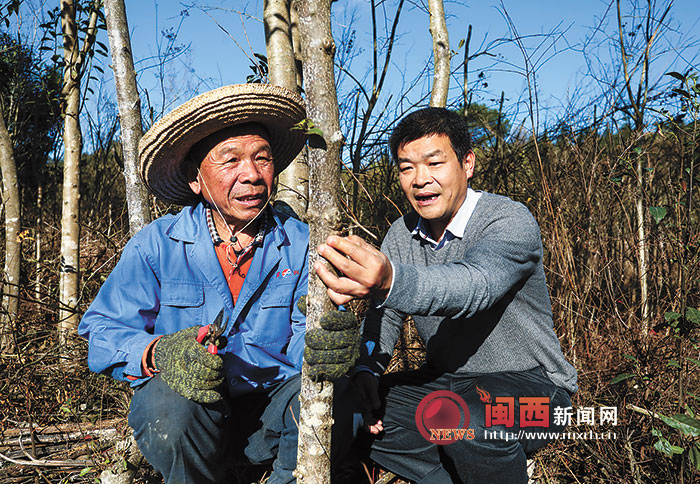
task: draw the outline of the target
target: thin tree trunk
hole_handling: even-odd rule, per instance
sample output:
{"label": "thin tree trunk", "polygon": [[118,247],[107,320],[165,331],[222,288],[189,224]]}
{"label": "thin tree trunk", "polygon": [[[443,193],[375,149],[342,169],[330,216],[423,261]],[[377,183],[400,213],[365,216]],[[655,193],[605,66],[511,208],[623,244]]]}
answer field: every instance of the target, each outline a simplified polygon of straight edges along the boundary
{"label": "thin tree trunk", "polygon": [[43,216],[42,212],[43,208],[43,176],[38,176],[37,191],[37,213],[35,235],[35,258],[36,262],[35,267],[34,296],[35,302],[39,308],[41,304],[42,294],[43,270],[41,261],[42,253],[41,247],[42,239],[42,234]]}
{"label": "thin tree trunk", "polygon": [[125,191],[129,217],[130,232],[132,236],[152,220],[148,206],[148,193],[139,176],[138,147],[138,142],[142,134],[141,112],[140,101],[136,80],[124,0],[104,0],[107,30],[111,52],[118,101],[125,184]]}
{"label": "thin tree trunk", "polygon": [[76,16],[75,7],[72,0],[61,0],[65,67],[64,72],[63,97],[64,131],[63,137],[64,143],[63,195],[61,227],[61,257],[59,287],[59,344],[63,347],[70,331],[77,327],[78,321],[77,311],[79,258],[79,165],[82,143],[79,119],[80,90],[79,85],[78,57]]}
{"label": "thin tree trunk", "polygon": [[295,65],[295,71],[297,79],[297,86],[298,92],[301,92],[303,83],[303,70],[301,52],[301,43],[299,29],[299,17],[298,10],[293,0],[290,6],[290,11],[291,33],[293,50]]}
{"label": "thin tree trunk", "polygon": [[[359,219],[360,215],[357,211],[359,200],[359,179],[363,150],[366,144],[368,134],[371,130],[370,124],[372,120],[372,114],[376,106],[383,88],[390,63],[399,20],[404,2],[400,0],[397,5],[396,14],[392,23],[391,31],[386,41],[384,52],[383,66],[380,68],[378,57],[380,52],[378,45],[378,37],[376,14],[377,7],[375,0],[371,0],[370,4],[372,24],[373,44],[372,83],[371,94],[367,100],[367,104],[361,116],[359,135],[355,139],[354,128],[351,141],[354,141],[354,150],[351,145],[351,154],[353,174],[352,210],[353,216]],[[359,95],[355,104],[356,117],[358,112],[357,106]]]}
{"label": "thin tree trunk", "polygon": [[14,338],[14,325],[17,320],[19,303],[19,288],[21,253],[21,243],[18,238],[21,226],[20,213],[20,201],[16,166],[11,138],[5,124],[2,106],[0,104],[0,170],[2,174],[2,202],[5,208],[5,257],[2,284],[2,305],[0,317],[0,353],[14,353],[16,349]]}
{"label": "thin tree trunk", "polygon": [[[468,114],[469,102],[468,75],[469,55],[470,48],[470,44],[472,32],[472,25],[470,24],[468,28],[468,33],[465,42],[464,64],[463,71],[463,115],[465,118]],[[500,115],[499,120],[500,122]]]}
{"label": "thin tree trunk", "polygon": [[646,335],[649,331],[649,309],[648,286],[648,254],[645,219],[644,194],[644,173],[641,154],[637,154],[636,175],[637,173],[637,190],[635,204],[638,240],[638,267],[640,286],[642,330],[642,334]]}
{"label": "thin tree trunk", "polygon": [[79,320],[77,309],[79,290],[79,240],[80,236],[79,211],[80,158],[82,149],[82,140],[79,120],[81,67],[83,59],[95,37],[99,0],[94,1],[82,52],[79,47],[76,19],[76,7],[73,0],[61,0],[61,7],[64,53],[63,103],[64,129],[63,139],[64,147],[63,190],[61,228],[61,257],[59,283],[59,320],[58,324],[59,344],[64,350],[69,336],[76,330]]}
{"label": "thin tree trunk", "polygon": [[[668,2],[661,16],[656,19],[654,12],[655,4],[647,2],[645,29],[645,46],[641,60],[641,71],[635,95],[632,88],[632,72],[629,67],[631,59],[634,66],[635,60],[632,55],[627,52],[625,44],[626,33],[622,19],[620,0],[616,0],[616,9],[620,51],[626,92],[628,97],[629,103],[633,110],[630,115],[634,122],[634,128],[633,139],[638,140],[642,139],[641,134],[645,127],[644,118],[649,89],[649,68],[652,46],[669,12],[673,2]],[[644,197],[645,179],[641,153],[637,153],[636,173],[637,177],[637,187],[635,201],[635,209],[638,241],[637,252],[641,305],[641,331],[644,336],[649,335],[649,316],[651,304],[648,294],[648,277],[649,273],[648,260],[648,243],[646,235],[645,216],[646,209]]]}
{"label": "thin tree trunk", "polygon": [[437,107],[446,107],[449,86],[450,72],[450,57],[449,38],[446,23],[444,9],[442,0],[429,0],[428,5],[430,16],[430,26],[429,28],[433,41],[434,77],[431,95],[430,106]]}
{"label": "thin tree trunk", "polygon": [[[330,0],[307,0],[298,2],[304,77],[306,81],[307,115],[323,133],[323,140],[318,136],[310,140],[309,160],[310,172],[310,194],[308,215],[310,227],[310,269],[319,257],[315,249],[332,232],[338,230],[340,223],[338,198],[340,189],[340,152],[343,140],[339,124],[339,116],[333,62],[335,47],[331,31],[330,14]],[[324,484],[330,482],[330,451],[332,416],[333,385],[328,382],[315,383],[307,376],[308,365],[303,363],[301,384],[297,476],[299,484]],[[335,308],[326,295],[326,288],[311,269],[307,304],[307,330],[318,327],[321,315]]]}
{"label": "thin tree trunk", "polygon": [[[502,157],[501,156],[502,145],[501,140],[502,125],[504,96],[504,91],[502,91],[500,96],[498,116],[496,131],[496,138],[494,150],[491,160],[489,170],[488,170],[490,178],[490,190],[497,193],[497,176],[501,162]],[[506,178],[504,185],[507,190],[507,180]]]}
{"label": "thin tree trunk", "polygon": [[35,271],[33,275],[34,279],[31,283],[33,286],[33,299],[36,309],[42,309],[42,286],[44,282],[44,271],[42,263],[42,236],[43,214],[43,199],[45,172],[46,158],[34,160],[32,169],[36,186],[36,214],[34,234],[34,249]]}
{"label": "thin tree trunk", "polygon": [[[293,46],[290,5],[290,0],[264,0],[264,23],[270,84],[278,85],[293,91],[299,92],[297,69]],[[284,210],[286,204],[298,218],[305,220],[308,200],[308,184],[309,170],[304,156],[301,152],[297,157],[278,177],[278,189],[275,206]]]}
{"label": "thin tree trunk", "polygon": [[289,0],[264,0],[264,23],[270,83],[284,87],[292,91],[298,91],[295,59],[293,47],[290,8],[291,8]]}

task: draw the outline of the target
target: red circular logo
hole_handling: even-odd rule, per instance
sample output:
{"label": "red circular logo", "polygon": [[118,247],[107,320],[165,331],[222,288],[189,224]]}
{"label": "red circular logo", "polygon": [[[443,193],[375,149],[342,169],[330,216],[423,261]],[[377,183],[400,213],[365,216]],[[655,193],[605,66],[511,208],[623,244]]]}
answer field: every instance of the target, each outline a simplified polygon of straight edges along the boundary
{"label": "red circular logo", "polygon": [[422,399],[418,406],[415,416],[416,425],[418,430],[425,439],[438,445],[448,445],[463,438],[470,421],[470,413],[465,401],[458,395],[453,392],[445,390],[441,390],[430,393]]}

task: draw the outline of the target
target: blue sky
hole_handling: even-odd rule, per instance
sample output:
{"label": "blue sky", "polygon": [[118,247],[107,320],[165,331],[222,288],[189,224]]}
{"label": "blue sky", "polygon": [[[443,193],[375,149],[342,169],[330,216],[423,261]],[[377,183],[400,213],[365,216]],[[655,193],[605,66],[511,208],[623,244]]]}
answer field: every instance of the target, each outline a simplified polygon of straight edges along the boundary
{"label": "blue sky", "polygon": [[[501,2],[445,2],[451,47],[456,50],[460,40],[464,38],[469,24],[473,25],[471,53],[497,39],[511,35],[504,13],[508,13],[520,34],[530,36],[525,41],[535,65],[541,122],[561,115],[567,106],[594,91],[597,83],[584,75],[589,70],[581,48],[594,29],[615,27],[600,21],[611,4],[608,0],[555,1],[551,0],[505,0]],[[188,46],[188,50],[168,65],[165,95],[169,102],[166,109],[183,101],[193,93],[232,83],[244,82],[250,73],[248,56],[255,52],[264,53],[262,18],[262,1],[238,2],[208,1],[209,8],[188,8],[189,15],[183,17],[180,13],[188,7],[187,3],[167,1],[155,2],[126,0],[135,56],[141,69],[154,64],[153,57],[165,47],[163,32],[169,29],[177,32],[177,43]],[[475,81],[481,71],[485,75],[475,88],[474,100],[496,107],[501,90],[505,91],[506,103],[513,117],[523,117],[527,109],[522,102],[527,86],[523,71],[523,56],[515,44],[511,43],[490,49],[496,57],[484,56],[472,62],[470,80]],[[415,76],[429,61],[432,49],[427,14],[413,2],[406,2],[398,30],[399,38],[388,80],[397,88],[402,76]],[[673,66],[670,60],[677,58],[675,48],[700,37],[700,2],[696,0],[675,0],[668,23],[678,31],[658,40],[658,49],[672,51],[654,65],[653,78],[672,68],[680,70],[689,64],[697,66],[698,44],[684,53],[686,59]],[[344,27],[356,30],[356,45],[367,47],[371,37],[368,3],[364,0],[342,0],[333,4],[334,34],[338,39]],[[160,85],[155,78],[156,69],[151,67],[141,74],[140,84],[150,92],[155,105],[160,99]],[[589,57],[604,71],[610,55],[606,48],[597,52],[589,45]],[[370,64],[366,50],[354,60],[353,69],[363,73]],[[545,41],[536,34],[557,33],[555,42]],[[454,80],[451,84],[455,98],[462,90]],[[464,52],[460,49],[452,62],[456,68]],[[429,78],[419,83],[424,93],[429,90]],[[395,1],[386,6],[391,20]],[[614,4],[609,16],[609,21],[615,21]],[[355,12],[355,22],[348,21],[349,12]]]}
{"label": "blue sky", "polygon": [[[617,53],[603,42],[605,35],[615,34],[614,0],[549,0],[457,1],[445,0],[451,48],[458,51],[453,59],[452,68],[458,67],[464,53],[457,45],[466,35],[469,23],[473,26],[471,53],[490,45],[489,52],[470,63],[470,85],[473,91],[473,100],[497,109],[499,94],[504,91],[506,112],[515,125],[527,118],[527,85],[525,77],[523,55],[513,42],[499,43],[498,39],[513,36],[505,15],[506,11],[518,32],[525,37],[524,44],[535,65],[539,126],[545,126],[589,102],[593,96],[605,90],[605,76],[616,77],[611,59]],[[197,93],[227,84],[244,82],[249,74],[252,52],[265,52],[262,20],[262,1],[198,0],[198,6],[171,0],[150,1],[125,0],[133,48],[146,108],[152,107],[154,118]],[[430,62],[432,49],[424,0],[406,0],[386,86],[396,100],[403,91],[402,85],[417,76]],[[665,53],[652,64],[651,79],[660,79],[667,70],[684,70],[691,66],[697,69],[700,50],[700,0],[675,0],[667,24],[671,30],[655,43],[655,52]],[[355,44],[357,55],[352,64],[353,73],[359,77],[367,74],[370,63],[371,25],[367,0],[341,0],[333,3],[334,33],[338,41],[346,29],[356,30]],[[26,0],[22,26],[26,32],[32,32],[33,14],[55,6],[54,0]],[[168,34],[177,34],[172,45],[186,47],[161,68],[157,59],[168,50]],[[419,94],[430,91],[430,75],[418,79],[406,102],[419,102]],[[391,22],[397,0],[380,0],[380,26]],[[110,69],[106,68],[101,91],[112,100],[114,85]],[[451,83],[451,99],[460,100],[462,75],[459,71]],[[623,15],[628,14],[628,0],[623,0]],[[341,99],[351,84],[341,85]],[[98,101],[93,98],[87,104],[89,111]],[[386,8],[388,19],[383,19],[381,8]],[[546,41],[543,34],[555,34]],[[106,36],[103,32],[100,39],[106,44]],[[597,78],[590,76],[591,67]]]}

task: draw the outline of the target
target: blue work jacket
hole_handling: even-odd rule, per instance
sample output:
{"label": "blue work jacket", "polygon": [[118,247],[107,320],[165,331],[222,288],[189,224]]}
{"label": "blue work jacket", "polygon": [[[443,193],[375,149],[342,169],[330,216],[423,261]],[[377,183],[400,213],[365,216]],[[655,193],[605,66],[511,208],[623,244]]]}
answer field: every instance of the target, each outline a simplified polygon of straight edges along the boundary
{"label": "blue work jacket", "polygon": [[206,221],[205,209],[201,203],[183,208],[178,214],[162,216],[143,229],[127,243],[119,261],[80,322],[78,333],[89,341],[88,364],[92,371],[108,374],[119,380],[128,380],[127,376],[140,376],[132,385],[143,383],[141,364],[144,350],[156,336],[173,333],[184,328],[211,323],[222,308],[229,323],[225,333],[227,344],[219,352],[223,359],[230,395],[240,395],[291,377],[301,370],[306,318],[297,307],[298,298],[308,293],[308,226],[271,208],[273,223],[269,223],[262,247],[257,248],[235,305],[217,257]]}

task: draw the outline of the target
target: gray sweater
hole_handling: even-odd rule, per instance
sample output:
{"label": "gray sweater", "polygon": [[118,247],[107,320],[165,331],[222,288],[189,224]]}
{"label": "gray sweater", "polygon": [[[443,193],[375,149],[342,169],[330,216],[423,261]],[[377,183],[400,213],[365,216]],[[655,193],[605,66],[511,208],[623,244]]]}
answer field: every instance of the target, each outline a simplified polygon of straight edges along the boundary
{"label": "gray sweater", "polygon": [[521,371],[541,366],[554,383],[572,393],[577,390],[577,371],[564,359],[559,341],[553,330],[551,307],[542,261],[542,245],[538,224],[525,206],[506,197],[483,192],[466,227],[464,237],[455,239],[440,249],[433,251],[428,243],[412,233],[418,222],[417,214],[411,213],[396,221],[390,228],[382,244],[382,250],[391,260],[395,270],[392,290],[380,309],[370,309],[364,322],[362,355],[359,362],[380,374],[385,370],[399,336],[405,315],[413,315],[417,330],[426,345],[426,363],[435,370],[447,373]]}

